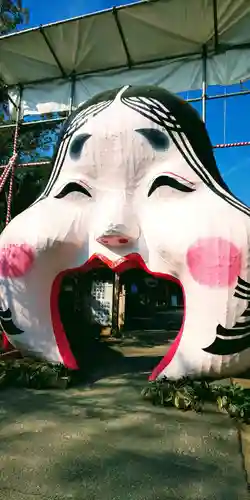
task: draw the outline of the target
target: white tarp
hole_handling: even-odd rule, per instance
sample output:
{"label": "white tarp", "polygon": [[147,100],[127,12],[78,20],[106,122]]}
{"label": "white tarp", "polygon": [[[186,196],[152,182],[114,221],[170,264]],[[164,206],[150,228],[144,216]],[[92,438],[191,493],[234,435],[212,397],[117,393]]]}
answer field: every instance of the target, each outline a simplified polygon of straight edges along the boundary
{"label": "white tarp", "polygon": [[[56,82],[43,84],[38,86],[34,84],[28,86],[23,89],[21,102],[23,115],[42,114],[50,113],[55,111],[62,112],[69,109],[71,92],[71,85],[69,80],[66,81],[62,80],[57,80]],[[17,89],[13,92],[9,92],[14,102],[18,102],[19,91]]]}
{"label": "white tarp", "polygon": [[[0,76],[8,86],[24,85],[24,114],[65,110],[69,103],[70,89],[69,79],[73,74],[77,76],[75,99],[75,105],[99,91],[126,83],[153,84],[157,83],[176,92],[185,90],[201,88],[202,82],[202,52],[205,44],[208,52],[208,84],[231,84],[250,77],[250,0],[244,0],[169,0],[157,0],[153,2],[141,2],[125,7],[49,25],[45,27],[0,37]],[[218,37],[219,52],[215,51],[215,41]],[[214,11],[214,4],[217,4],[217,17]]]}
{"label": "white tarp", "polygon": [[[201,87],[202,71],[201,61],[198,58],[188,61],[184,59],[176,61],[171,61],[168,65],[164,64],[158,65],[152,64],[130,70],[117,70],[78,77],[74,85],[74,108],[99,92],[128,84],[141,85],[159,85],[167,89],[178,92],[185,88],[189,89]],[[56,111],[61,112],[69,109],[71,94],[71,82],[68,80],[59,80],[39,85],[34,84],[24,87],[22,95],[22,115],[43,114]],[[17,103],[19,94],[18,89],[13,89],[10,93],[13,100]]]}
{"label": "white tarp", "polygon": [[[141,85],[159,85],[164,88],[176,92],[180,92],[184,90],[199,89],[202,85],[202,63],[201,59],[194,58],[193,60],[182,59],[169,62],[168,64],[146,65],[136,69],[130,70],[119,70],[78,77],[74,87],[74,108],[97,93],[108,89],[117,87],[128,84]],[[22,96],[22,111],[23,115],[45,114],[56,111],[61,112],[69,109],[71,93],[71,82],[68,80],[58,80],[53,82],[38,85],[36,84],[29,85],[24,88]],[[208,85],[215,85],[234,84],[245,78],[246,70],[250,75],[250,51],[245,51],[235,50],[220,55],[209,58],[207,62],[207,81]],[[18,102],[18,91],[14,89],[9,93],[14,101]]]}

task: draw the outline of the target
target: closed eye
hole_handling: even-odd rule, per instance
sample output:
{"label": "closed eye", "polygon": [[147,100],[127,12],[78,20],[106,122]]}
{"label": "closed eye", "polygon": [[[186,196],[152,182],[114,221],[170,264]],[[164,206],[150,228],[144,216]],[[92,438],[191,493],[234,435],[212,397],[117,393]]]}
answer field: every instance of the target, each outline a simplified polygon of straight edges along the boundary
{"label": "closed eye", "polygon": [[12,318],[11,310],[9,309],[8,309],[5,311],[4,311],[0,309],[0,322],[4,331],[9,335],[18,335],[23,333],[23,331],[16,326],[13,321]]}
{"label": "closed eye", "polygon": [[76,182],[71,182],[64,186],[63,189],[54,197],[58,199],[59,199],[63,198],[68,195],[68,194],[77,192],[80,193],[84,194],[86,196],[91,198],[92,197],[90,193],[85,187],[80,184]]}
{"label": "closed eye", "polygon": [[8,307],[8,309],[4,311],[5,310],[0,309],[0,321],[1,319],[10,320],[12,317],[11,311]]}
{"label": "closed eye", "polygon": [[168,186],[172,188],[182,192],[186,192],[186,193],[195,191],[194,185],[188,182],[190,181],[180,180],[179,179],[166,175],[161,175],[155,179],[150,188],[148,194],[149,198],[154,191],[162,186]]}

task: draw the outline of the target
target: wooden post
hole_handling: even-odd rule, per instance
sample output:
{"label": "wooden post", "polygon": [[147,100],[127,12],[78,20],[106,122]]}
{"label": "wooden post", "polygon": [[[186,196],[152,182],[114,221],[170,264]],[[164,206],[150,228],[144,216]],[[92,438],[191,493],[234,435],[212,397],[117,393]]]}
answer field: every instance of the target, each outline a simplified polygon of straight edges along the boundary
{"label": "wooden post", "polygon": [[119,292],[119,299],[118,318],[118,327],[120,334],[122,329],[123,331],[125,320],[125,285],[121,285],[120,283]]}
{"label": "wooden post", "polygon": [[115,273],[113,275],[113,286],[112,307],[112,335],[116,335],[117,332],[118,334],[119,328],[119,289],[120,279],[119,274]]}

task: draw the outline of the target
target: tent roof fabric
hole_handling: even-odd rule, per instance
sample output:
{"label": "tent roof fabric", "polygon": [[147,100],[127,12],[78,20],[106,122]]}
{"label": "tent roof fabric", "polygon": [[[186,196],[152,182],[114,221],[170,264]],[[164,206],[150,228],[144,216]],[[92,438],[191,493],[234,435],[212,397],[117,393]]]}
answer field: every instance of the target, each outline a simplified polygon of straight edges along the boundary
{"label": "tent roof fabric", "polygon": [[137,67],[146,63],[171,59],[201,57],[205,45],[209,56],[236,48],[243,50],[250,48],[250,0],[149,0],[85,16],[33,29],[23,31],[0,37],[0,80],[8,86],[23,85],[31,83],[39,83],[59,78],[67,78],[77,75],[84,75],[113,69]]}

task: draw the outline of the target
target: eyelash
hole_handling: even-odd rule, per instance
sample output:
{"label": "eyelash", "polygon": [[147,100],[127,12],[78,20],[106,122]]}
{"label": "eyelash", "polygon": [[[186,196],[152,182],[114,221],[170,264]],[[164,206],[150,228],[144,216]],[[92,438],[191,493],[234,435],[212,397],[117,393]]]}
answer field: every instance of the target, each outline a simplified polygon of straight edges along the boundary
{"label": "eyelash", "polygon": [[74,192],[78,192],[90,198],[92,197],[88,190],[80,184],[79,184],[75,182],[70,182],[72,183],[68,183],[60,192],[60,193],[55,196],[55,198],[60,199],[65,197],[69,194]]}
{"label": "eyelash", "polygon": [[156,179],[155,179],[150,188],[148,193],[148,197],[150,197],[153,192],[157,189],[162,186],[166,186],[171,187],[179,191],[189,193],[187,192],[192,192],[196,189],[183,184],[176,179],[168,176],[160,176]]}
{"label": "eyelash", "polygon": [[[165,176],[161,176],[154,180],[154,181],[150,188],[148,194],[148,198],[152,195],[155,190],[162,186],[168,186],[182,192],[193,192],[195,188],[192,188],[180,182],[176,179]],[[60,193],[55,196],[56,199],[61,199],[65,197],[69,194],[74,192],[78,192],[92,199],[92,197],[89,191],[84,187],[82,185],[75,182],[71,182],[66,185],[60,192]]]}

